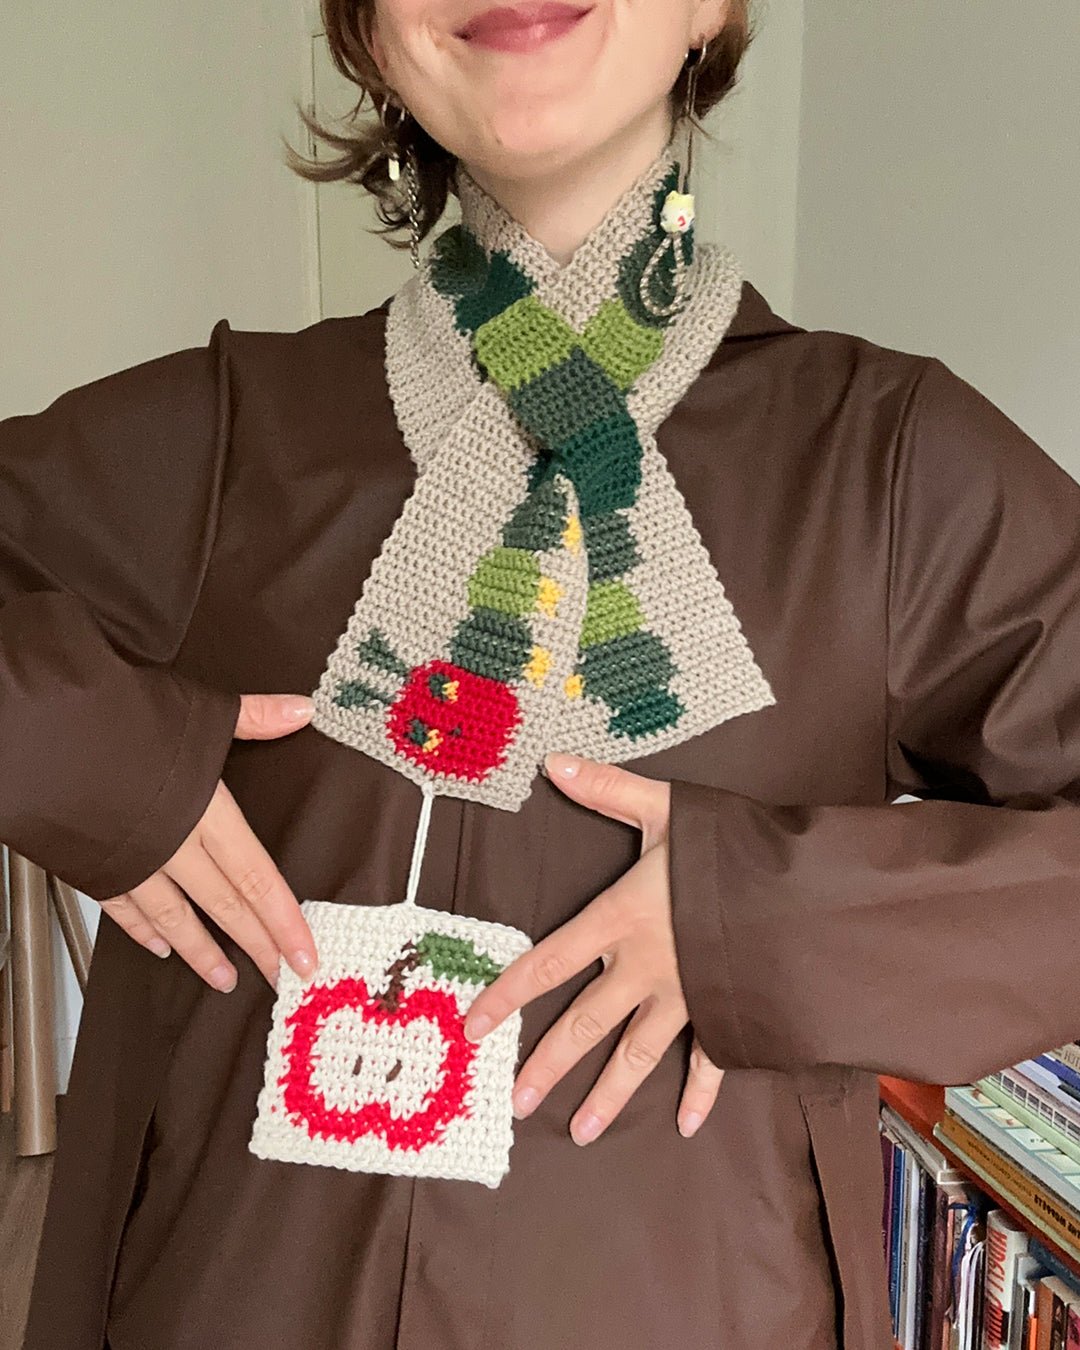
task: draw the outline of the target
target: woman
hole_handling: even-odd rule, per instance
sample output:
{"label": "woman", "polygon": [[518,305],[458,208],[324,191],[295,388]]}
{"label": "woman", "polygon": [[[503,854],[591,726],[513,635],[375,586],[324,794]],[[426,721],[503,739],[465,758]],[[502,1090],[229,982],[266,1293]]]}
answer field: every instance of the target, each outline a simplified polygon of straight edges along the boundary
{"label": "woman", "polygon": [[[0,425],[4,485],[3,837],[105,905],[64,1117],[25,1344],[28,1350],[174,1350],[211,1344],[314,1350],[595,1347],[888,1350],[876,1074],[958,1083],[1072,1038],[1080,1019],[1072,936],[1078,875],[1080,491],[1011,421],[940,362],[779,319],[724,249],[694,248],[680,133],[732,85],[748,33],[739,0],[622,0],[493,11],[465,0],[328,0],[325,16],[337,62],[385,108],[378,156],[362,135],[330,173],[359,174],[418,245],[454,184],[464,225],[435,239],[414,280],[378,311],[289,334],[231,332],[67,394],[43,413]],[[296,899],[349,923],[418,894],[424,911],[517,933],[518,954],[476,981],[461,1062],[492,1036],[515,1053],[513,1149],[468,1180],[471,1162],[389,1139],[415,1065],[385,1059],[362,1109],[323,1112],[354,1127],[346,1139],[278,1101],[278,1000],[305,998],[332,964]],[[377,1017],[397,1027],[426,955],[413,943],[388,970]]]}

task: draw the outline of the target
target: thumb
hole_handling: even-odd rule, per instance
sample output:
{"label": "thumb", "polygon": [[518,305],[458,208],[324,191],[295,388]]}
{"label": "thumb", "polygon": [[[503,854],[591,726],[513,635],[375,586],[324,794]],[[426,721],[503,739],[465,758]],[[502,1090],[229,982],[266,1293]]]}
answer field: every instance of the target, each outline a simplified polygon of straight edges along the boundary
{"label": "thumb", "polygon": [[663,832],[667,817],[669,788],[666,783],[639,775],[612,764],[559,753],[550,753],[545,757],[544,765],[548,777],[566,794],[588,808],[636,827],[651,838]]}
{"label": "thumb", "polygon": [[314,710],[314,703],[311,697],[303,695],[275,694],[249,694],[241,696],[241,705],[235,733],[237,739],[275,739],[295,731],[308,723]]}

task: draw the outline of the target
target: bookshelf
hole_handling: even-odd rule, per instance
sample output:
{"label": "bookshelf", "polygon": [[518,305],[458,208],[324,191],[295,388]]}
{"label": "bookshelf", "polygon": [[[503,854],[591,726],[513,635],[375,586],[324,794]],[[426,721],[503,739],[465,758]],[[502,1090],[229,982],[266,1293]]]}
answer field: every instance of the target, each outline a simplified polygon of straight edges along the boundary
{"label": "bookshelf", "polygon": [[933,1135],[933,1127],[944,1115],[944,1090],[942,1086],[922,1084],[881,1076],[879,1080],[879,1096],[889,1105],[981,1191],[1025,1228],[1032,1233],[1072,1272],[1080,1279],[1080,1262],[1043,1233],[1035,1229],[1028,1218],[1017,1210],[997,1189],[977,1174],[940,1139]]}

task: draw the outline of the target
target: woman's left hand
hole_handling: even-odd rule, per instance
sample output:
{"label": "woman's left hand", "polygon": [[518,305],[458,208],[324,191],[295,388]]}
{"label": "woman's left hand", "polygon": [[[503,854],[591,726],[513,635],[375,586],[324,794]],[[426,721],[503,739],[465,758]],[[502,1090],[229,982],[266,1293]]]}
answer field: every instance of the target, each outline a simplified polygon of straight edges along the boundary
{"label": "woman's left hand", "polygon": [[[613,765],[562,755],[549,755],[545,764],[552,782],[579,803],[642,830],[641,857],[627,872],[570,920],[515,960],[475,1000],[467,1017],[466,1036],[476,1041],[525,1004],[560,985],[599,959],[605,967],[546,1033],[519,1072],[514,1089],[514,1112],[519,1119],[528,1115],[575,1064],[629,1014],[634,1014],[611,1058],[570,1124],[571,1135],[579,1145],[593,1141],[610,1124],[689,1021],[677,963],[668,874],[669,783],[640,776]],[[715,1102],[723,1076],[695,1040],[677,1117],[680,1132],[688,1138],[700,1126]]]}

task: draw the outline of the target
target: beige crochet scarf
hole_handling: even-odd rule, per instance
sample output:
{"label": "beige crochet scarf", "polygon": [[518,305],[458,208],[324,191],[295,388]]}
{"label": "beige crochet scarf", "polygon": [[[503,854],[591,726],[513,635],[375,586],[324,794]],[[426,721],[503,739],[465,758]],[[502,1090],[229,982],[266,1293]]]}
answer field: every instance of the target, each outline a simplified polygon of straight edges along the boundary
{"label": "beige crochet scarf", "polygon": [[[692,227],[672,248],[660,220],[679,168],[671,144],[597,225],[566,266],[560,266],[463,168],[456,170],[463,222],[441,233],[421,270],[393,297],[386,326],[386,372],[397,420],[417,471],[414,488],[383,546],[314,693],[316,729],[389,765],[431,793],[461,797],[515,812],[527,797],[546,753],[556,749],[611,763],[648,755],[775,702],[657,443],[656,432],[713,354],[738,308],[742,278],[735,256],[721,246],[694,244]],[[675,294],[675,248],[681,247],[688,301],[669,318],[656,315]],[[715,452],[723,454],[724,428],[715,427]]]}

